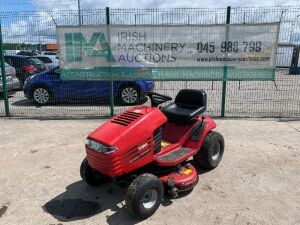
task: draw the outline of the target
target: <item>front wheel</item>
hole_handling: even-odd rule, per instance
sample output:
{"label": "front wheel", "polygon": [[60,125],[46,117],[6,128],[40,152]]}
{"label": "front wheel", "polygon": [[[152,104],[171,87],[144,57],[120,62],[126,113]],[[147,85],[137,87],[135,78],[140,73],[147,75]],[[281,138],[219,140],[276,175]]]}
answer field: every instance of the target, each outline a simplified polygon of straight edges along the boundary
{"label": "front wheel", "polygon": [[85,158],[82,162],[80,168],[80,173],[82,180],[86,182],[88,185],[93,186],[98,186],[108,181],[107,180],[103,175],[102,175],[93,171],[91,167],[89,166],[87,158]]}
{"label": "front wheel", "polygon": [[135,178],[128,188],[126,195],[125,201],[126,203],[126,207],[137,217],[141,219],[145,219],[153,215],[158,208],[162,201],[163,197],[164,190],[163,185],[159,178],[151,174],[145,173]]}
{"label": "front wheel", "polygon": [[224,152],[224,140],[223,136],[219,133],[217,132],[211,131],[206,136],[201,148],[198,153],[194,156],[194,161],[197,166],[201,168],[208,169],[213,169],[217,167],[221,160]]}

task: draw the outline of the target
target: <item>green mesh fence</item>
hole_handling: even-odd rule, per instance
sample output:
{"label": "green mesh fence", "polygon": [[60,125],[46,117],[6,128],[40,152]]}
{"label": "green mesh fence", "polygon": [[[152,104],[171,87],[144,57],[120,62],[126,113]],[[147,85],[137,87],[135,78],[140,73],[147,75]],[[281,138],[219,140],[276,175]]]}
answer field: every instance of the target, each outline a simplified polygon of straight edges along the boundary
{"label": "green mesh fence", "polygon": [[[227,82],[225,108],[225,116],[236,117],[300,117],[300,75],[289,75],[289,67],[294,66],[299,66],[300,22],[300,7],[282,6],[284,7],[249,7],[231,8],[230,23],[235,24],[272,23],[280,22],[280,29],[276,59],[276,67],[274,81],[241,81],[237,79]],[[106,25],[106,9],[93,9],[80,11],[80,18],[77,10],[59,11],[4,12],[0,13],[6,61],[14,65],[16,70],[16,77],[20,78],[20,83],[25,82],[24,71],[19,70],[25,66],[21,60],[8,59],[12,56],[23,50],[25,55],[34,50],[37,55],[41,56],[43,52],[48,50],[49,44],[57,44],[56,26],[74,26],[79,24],[79,19],[82,25]],[[10,86],[9,97],[10,115],[17,117],[42,118],[90,118],[110,115],[109,96],[109,82],[103,81],[79,81],[75,85],[62,81],[58,74],[57,82],[50,87],[41,86],[47,89],[52,100],[49,104],[40,106],[31,99],[35,86],[28,92],[29,96],[25,96],[22,87],[16,88]],[[199,25],[226,24],[226,8],[209,9],[202,8],[200,9],[110,9],[110,24],[115,25]],[[221,76],[221,72],[216,68],[211,79],[200,81],[184,80],[186,81],[154,81],[154,87],[154,91],[174,97],[181,88],[191,88],[204,89],[208,96],[208,107],[207,114],[220,117],[222,100],[222,82],[215,79]],[[139,98],[134,104],[147,103],[141,94],[145,86],[141,87],[135,80],[125,82],[114,82],[115,113],[119,113],[129,107],[122,97],[122,92],[126,88],[136,88]],[[255,76],[255,70],[247,71],[235,71],[234,76],[239,77],[244,73]],[[0,115],[5,116],[3,97],[0,92]],[[169,73],[170,80],[175,76],[180,76],[180,72],[176,70]],[[42,67],[31,73],[42,72]],[[200,72],[205,74],[205,68]],[[60,96],[56,96],[59,91]]]}

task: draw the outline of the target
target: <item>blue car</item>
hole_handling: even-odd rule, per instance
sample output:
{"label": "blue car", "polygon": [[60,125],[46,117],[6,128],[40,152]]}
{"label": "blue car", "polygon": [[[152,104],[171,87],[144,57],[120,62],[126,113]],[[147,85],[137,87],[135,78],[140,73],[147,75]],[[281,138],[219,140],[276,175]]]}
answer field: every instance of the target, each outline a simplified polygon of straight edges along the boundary
{"label": "blue car", "polygon": [[[72,80],[62,80],[60,77],[59,68],[57,67],[48,71],[34,75],[26,79],[24,86],[24,94],[26,98],[31,99],[38,105],[45,105],[51,102],[71,100],[88,101],[100,99],[108,100],[109,98],[110,88],[109,81],[94,81]],[[152,91],[154,87],[154,81],[114,81],[114,94],[115,100],[122,104],[132,105],[137,104],[144,98],[143,92],[148,91]]]}

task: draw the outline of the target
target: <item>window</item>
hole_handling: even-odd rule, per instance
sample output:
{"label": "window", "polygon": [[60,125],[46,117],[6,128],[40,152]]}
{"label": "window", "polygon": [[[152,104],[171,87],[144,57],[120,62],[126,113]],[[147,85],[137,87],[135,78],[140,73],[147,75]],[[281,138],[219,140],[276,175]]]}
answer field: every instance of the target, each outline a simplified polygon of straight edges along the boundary
{"label": "window", "polygon": [[36,57],[44,63],[52,63],[52,60],[50,58],[46,57]]}
{"label": "window", "polygon": [[9,64],[15,67],[20,67],[24,65],[24,59],[23,58],[15,57],[10,57],[11,64]]}
{"label": "window", "polygon": [[47,55],[57,55],[57,53],[53,52],[45,52],[42,54]]}
{"label": "window", "polygon": [[12,66],[12,63],[10,58],[6,57],[5,58],[5,62]]}
{"label": "window", "polygon": [[35,58],[26,58],[26,60],[29,65],[33,65],[42,64],[42,63],[39,59]]}

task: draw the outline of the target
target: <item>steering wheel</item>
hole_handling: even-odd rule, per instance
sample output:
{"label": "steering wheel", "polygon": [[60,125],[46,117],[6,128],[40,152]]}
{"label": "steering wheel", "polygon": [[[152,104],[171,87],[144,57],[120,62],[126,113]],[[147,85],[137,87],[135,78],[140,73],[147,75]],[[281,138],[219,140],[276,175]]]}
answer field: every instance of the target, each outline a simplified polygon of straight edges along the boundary
{"label": "steering wheel", "polygon": [[151,107],[156,107],[161,104],[167,101],[172,100],[172,98],[166,95],[158,94],[160,93],[150,92],[145,92],[144,94],[150,98],[151,102]]}

